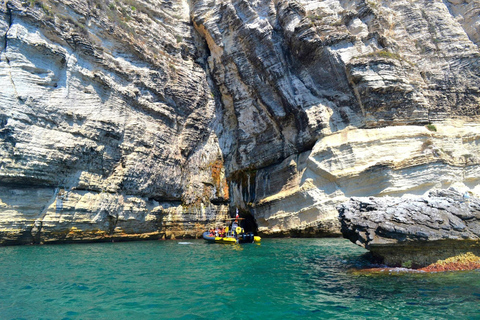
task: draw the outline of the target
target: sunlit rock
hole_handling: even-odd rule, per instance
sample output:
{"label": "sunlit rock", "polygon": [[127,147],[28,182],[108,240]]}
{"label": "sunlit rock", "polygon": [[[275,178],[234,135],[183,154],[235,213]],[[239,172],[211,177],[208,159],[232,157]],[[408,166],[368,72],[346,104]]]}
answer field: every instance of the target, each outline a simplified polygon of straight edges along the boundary
{"label": "sunlit rock", "polygon": [[440,260],[468,253],[480,255],[480,199],[472,198],[468,192],[462,194],[454,189],[431,192],[427,197],[375,198],[352,198],[347,202],[339,206],[339,218],[342,225],[342,232],[344,237],[361,246],[371,251],[373,255],[389,266],[425,267]]}
{"label": "sunlit rock", "polygon": [[263,235],[319,236],[340,234],[335,206],[352,196],[419,194],[455,185],[478,193],[478,118],[480,97],[478,35],[478,1],[316,1],[176,0],[170,1],[14,0],[0,2],[0,224],[0,232],[9,244],[68,239],[127,238],[197,237],[206,226],[213,226],[237,208]]}

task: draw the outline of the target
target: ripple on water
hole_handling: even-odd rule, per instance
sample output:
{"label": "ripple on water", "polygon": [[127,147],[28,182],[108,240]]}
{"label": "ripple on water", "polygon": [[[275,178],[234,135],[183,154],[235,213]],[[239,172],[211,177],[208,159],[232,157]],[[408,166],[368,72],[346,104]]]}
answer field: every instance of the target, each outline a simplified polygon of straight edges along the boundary
{"label": "ripple on water", "polygon": [[264,239],[261,245],[235,245],[206,244],[203,240],[115,243],[51,246],[4,247],[0,256],[0,313],[2,319],[36,319],[40,318],[63,319],[208,319],[215,318],[238,319],[316,319],[349,318],[364,319],[390,317],[404,319],[457,318],[479,318],[480,283],[478,271],[456,273],[420,274],[397,272],[374,275],[357,274],[350,269],[365,267],[367,263],[363,256],[365,251],[342,239]]}

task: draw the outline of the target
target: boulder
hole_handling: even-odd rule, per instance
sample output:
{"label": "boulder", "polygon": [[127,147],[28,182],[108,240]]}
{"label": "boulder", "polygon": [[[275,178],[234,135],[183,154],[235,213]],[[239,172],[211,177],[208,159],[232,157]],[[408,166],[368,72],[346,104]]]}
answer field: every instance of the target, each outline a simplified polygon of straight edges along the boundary
{"label": "boulder", "polygon": [[403,266],[424,267],[439,260],[444,259],[464,253],[470,252],[476,255],[480,255],[480,199],[472,197],[469,193],[462,194],[454,189],[431,191],[428,196],[406,197],[397,198],[389,197],[364,197],[352,198],[338,207],[342,235],[356,244],[369,250],[373,256],[388,266]]}

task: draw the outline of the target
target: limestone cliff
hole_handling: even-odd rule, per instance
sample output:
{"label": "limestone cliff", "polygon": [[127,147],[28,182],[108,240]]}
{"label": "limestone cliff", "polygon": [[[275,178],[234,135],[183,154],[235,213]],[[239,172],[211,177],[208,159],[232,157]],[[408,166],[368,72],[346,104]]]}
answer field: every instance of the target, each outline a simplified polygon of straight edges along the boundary
{"label": "limestone cliff", "polygon": [[230,191],[233,204],[251,208],[262,233],[305,235],[331,234],[336,228],[336,205],[351,196],[400,195],[407,193],[424,193],[431,189],[456,184],[464,188],[475,188],[478,183],[479,52],[477,39],[479,2],[416,1],[193,1],[194,25],[206,39],[211,52],[209,66],[222,99],[224,123],[226,128],[236,127],[225,151],[227,168],[233,178]]}
{"label": "limestone cliff", "polygon": [[339,232],[335,206],[350,196],[418,194],[439,187],[455,185],[478,192],[479,98],[479,1],[372,1],[192,0],[126,0],[106,1],[84,0],[11,0],[0,2],[0,221],[1,243],[33,242],[197,235],[205,226],[226,217],[231,206],[241,207],[243,214],[252,214],[262,234],[324,235]]}
{"label": "limestone cliff", "polygon": [[2,90],[0,96],[1,119],[0,172],[0,223],[4,238],[16,242],[105,239],[127,237],[159,237],[174,231],[179,235],[195,235],[204,224],[226,214],[225,202],[228,198],[222,154],[215,133],[211,128],[215,120],[215,104],[203,62],[206,49],[190,22],[188,6],[182,2],[166,4],[130,1],[105,3],[100,1],[2,1],[0,76]]}

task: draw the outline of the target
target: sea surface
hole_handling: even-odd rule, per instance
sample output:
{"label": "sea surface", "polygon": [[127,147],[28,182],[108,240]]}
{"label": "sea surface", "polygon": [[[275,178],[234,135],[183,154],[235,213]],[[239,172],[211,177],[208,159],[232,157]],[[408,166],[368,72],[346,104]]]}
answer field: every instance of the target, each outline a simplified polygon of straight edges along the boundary
{"label": "sea surface", "polygon": [[428,274],[424,273],[386,272],[379,274],[357,273],[354,269],[368,266],[364,250],[343,239],[263,239],[261,244],[230,245],[206,243],[202,240],[160,241],[4,247],[0,247],[0,319],[238,319],[480,319],[480,271]]}

